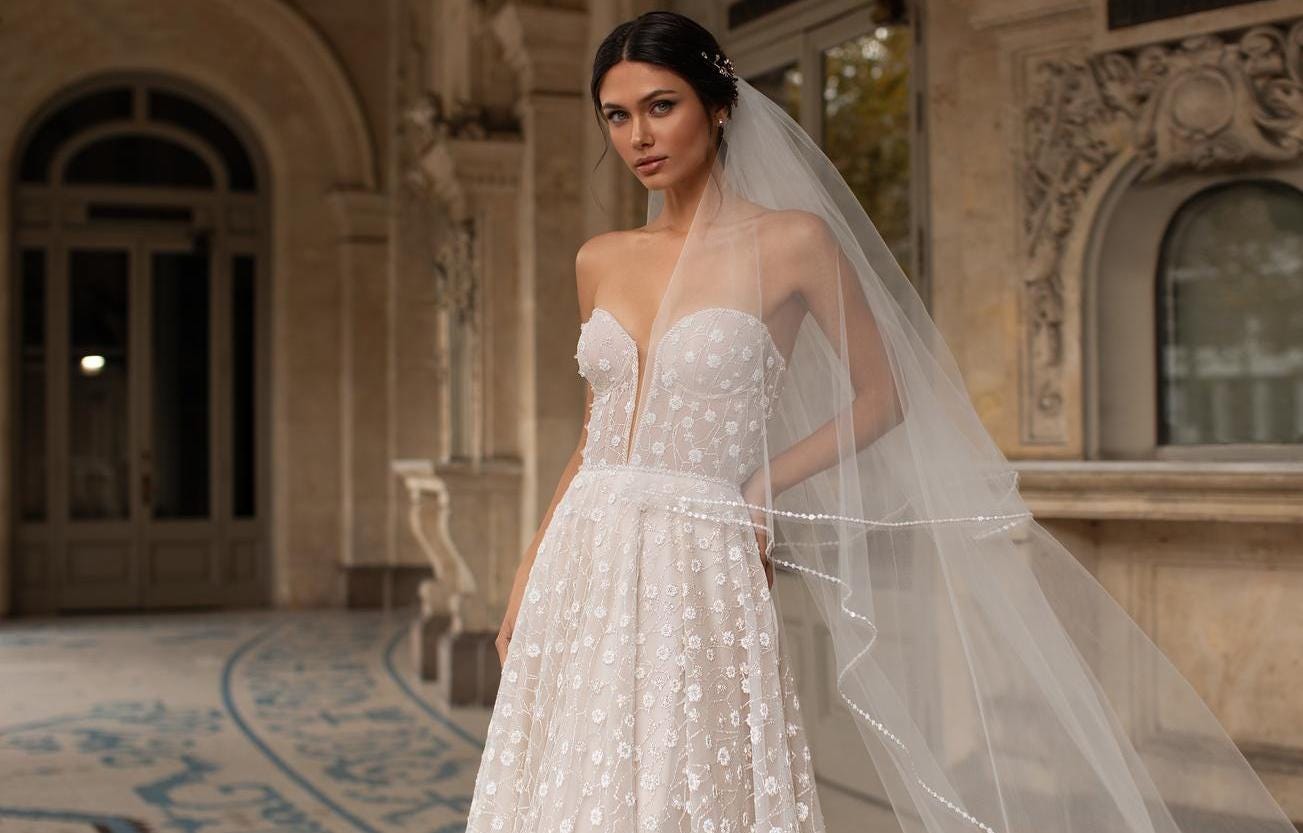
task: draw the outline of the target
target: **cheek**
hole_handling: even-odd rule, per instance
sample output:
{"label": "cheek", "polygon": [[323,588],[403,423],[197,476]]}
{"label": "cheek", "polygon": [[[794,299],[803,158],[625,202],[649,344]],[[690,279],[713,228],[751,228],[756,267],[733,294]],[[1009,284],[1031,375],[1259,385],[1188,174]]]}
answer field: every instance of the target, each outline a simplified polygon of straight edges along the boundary
{"label": "cheek", "polygon": [[693,118],[688,114],[676,114],[667,120],[666,138],[680,149],[685,149],[700,141],[702,128],[698,119]]}

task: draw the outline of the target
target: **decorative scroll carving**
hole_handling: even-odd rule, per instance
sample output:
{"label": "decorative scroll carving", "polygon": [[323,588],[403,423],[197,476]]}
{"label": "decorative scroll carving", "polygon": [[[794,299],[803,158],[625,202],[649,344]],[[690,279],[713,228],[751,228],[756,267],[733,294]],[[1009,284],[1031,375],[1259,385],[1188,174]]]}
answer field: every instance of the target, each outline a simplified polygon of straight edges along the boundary
{"label": "decorative scroll carving", "polygon": [[474,256],[476,229],[474,220],[469,218],[454,224],[446,232],[446,239],[435,254],[433,268],[435,285],[434,298],[436,307],[447,312],[462,326],[475,329],[478,286],[477,269]]}
{"label": "decorative scroll carving", "polygon": [[[409,527],[432,567],[434,579],[421,583],[422,615],[427,618],[439,615],[449,616],[451,633],[490,632],[495,625],[485,605],[474,573],[456,546],[449,531],[449,491],[443,480],[435,474],[431,463],[424,460],[394,461],[394,470],[403,480],[409,496]],[[422,510],[427,496],[432,498],[432,524],[428,527]]]}
{"label": "decorative scroll carving", "polygon": [[1064,56],[1061,51],[1031,57],[1026,67],[1029,86],[1023,117],[1024,138],[1021,168],[1025,270],[1026,362],[1024,379],[1024,442],[1062,444],[1069,441],[1064,409],[1065,321],[1065,243],[1078,223],[1082,205],[1103,170],[1123,153],[1135,160],[1137,181],[1145,182],[1189,172],[1298,159],[1303,142],[1303,19],[1275,25],[1255,26],[1240,33],[1191,37],[1178,42],[1087,56]]}

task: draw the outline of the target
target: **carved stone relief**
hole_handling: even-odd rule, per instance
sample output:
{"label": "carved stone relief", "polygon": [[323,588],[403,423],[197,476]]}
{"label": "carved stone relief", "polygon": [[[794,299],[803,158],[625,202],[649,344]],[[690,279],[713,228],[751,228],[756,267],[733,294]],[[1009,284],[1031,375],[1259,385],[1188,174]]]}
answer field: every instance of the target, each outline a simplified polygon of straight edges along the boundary
{"label": "carved stone relief", "polygon": [[1134,182],[1150,182],[1188,172],[1296,160],[1303,144],[1303,19],[1233,32],[1195,36],[1180,41],[1094,55],[1065,55],[1062,49],[1027,55],[1024,60],[1023,144],[1019,162],[1024,264],[1023,442],[1064,446],[1076,443],[1064,402],[1075,379],[1068,378],[1073,356],[1080,348],[1065,300],[1081,293],[1081,265],[1064,258],[1069,239],[1092,221],[1082,209],[1108,183],[1099,179],[1108,168],[1116,173],[1124,162]]}

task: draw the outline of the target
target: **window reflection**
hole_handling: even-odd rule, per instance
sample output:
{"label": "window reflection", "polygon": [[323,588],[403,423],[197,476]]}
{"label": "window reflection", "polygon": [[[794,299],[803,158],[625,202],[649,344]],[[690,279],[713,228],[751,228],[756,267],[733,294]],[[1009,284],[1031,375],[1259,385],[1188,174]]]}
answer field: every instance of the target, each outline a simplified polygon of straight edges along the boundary
{"label": "window reflection", "polygon": [[152,343],[153,473],[152,494],[148,496],[154,518],[208,517],[210,510],[210,322],[208,257],[204,254],[157,252],[152,256],[153,312]]}
{"label": "window reflection", "polygon": [[747,81],[758,90],[784,109],[794,121],[800,122],[800,100],[802,81],[802,75],[796,63],[793,62],[769,71],[748,77]]}
{"label": "window reflection", "polygon": [[910,28],[906,25],[879,25],[871,32],[848,40],[822,52],[823,143],[825,152],[836,166],[907,274],[912,263],[910,117]]}
{"label": "window reflection", "polygon": [[69,453],[68,488],[69,514],[72,519],[126,519],[129,513],[128,474],[128,254],[120,250],[73,250],[69,259],[69,371],[68,443]]}
{"label": "window reflection", "polygon": [[20,442],[18,448],[20,518],[25,521],[45,521],[47,511],[46,363],[45,324],[47,310],[45,252],[41,250],[23,250],[21,254],[21,345],[18,406]]}
{"label": "window reflection", "polygon": [[1298,443],[1303,435],[1303,193],[1277,182],[1242,182],[1206,190],[1186,203],[1173,219],[1164,240],[1158,282],[1160,413],[1161,444]]}

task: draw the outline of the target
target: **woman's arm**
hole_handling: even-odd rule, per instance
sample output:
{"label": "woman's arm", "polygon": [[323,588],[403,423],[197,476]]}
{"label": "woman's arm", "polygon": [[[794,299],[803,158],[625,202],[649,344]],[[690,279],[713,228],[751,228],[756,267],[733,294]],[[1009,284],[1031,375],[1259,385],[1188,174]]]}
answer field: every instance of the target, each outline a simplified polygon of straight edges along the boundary
{"label": "woman's arm", "polygon": [[[589,420],[591,416],[593,393],[591,385],[585,384],[585,403],[583,421],[578,442],[560,476],[549,506],[516,571],[506,610],[496,643],[501,664],[505,664],[506,654],[525,587],[540,544],[552,519],[555,510],[582,462],[582,452],[587,441]],[[594,263],[594,238],[581,246],[576,256],[576,277],[581,321],[586,321],[592,313],[596,287],[596,276],[601,273]]]}
{"label": "woman's arm", "polygon": [[[855,395],[848,408],[855,450],[861,450],[900,422],[902,415],[901,404],[884,341],[854,268],[823,219],[807,214],[797,222],[787,224],[786,231],[793,236],[785,250],[800,253],[791,273],[800,276],[796,290],[838,355],[847,355],[850,379]],[[847,415],[844,410],[771,459],[767,468],[773,497],[835,464],[839,458],[838,422]],[[743,492],[749,503],[764,505],[764,482],[749,482]],[[764,468],[755,473],[764,477]]]}
{"label": "woman's arm", "polygon": [[500,664],[505,664],[507,649],[511,638],[526,584],[541,542],[550,523],[556,507],[565,493],[582,461],[582,451],[587,439],[587,425],[592,403],[592,389],[588,386],[586,398],[584,425],[579,441],[560,477],[549,507],[522,559],[515,573],[512,588],[509,595],[506,611],[495,643],[499,654]]}

